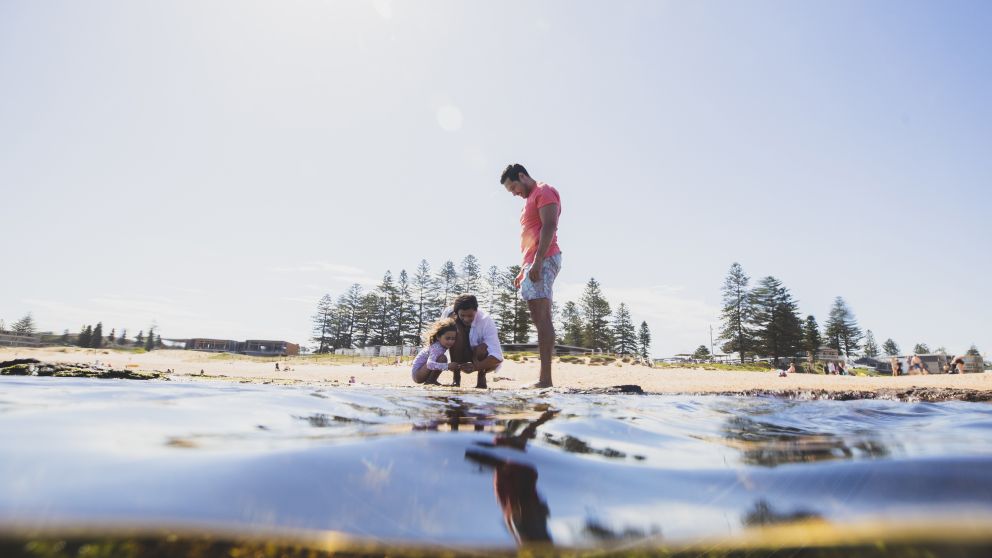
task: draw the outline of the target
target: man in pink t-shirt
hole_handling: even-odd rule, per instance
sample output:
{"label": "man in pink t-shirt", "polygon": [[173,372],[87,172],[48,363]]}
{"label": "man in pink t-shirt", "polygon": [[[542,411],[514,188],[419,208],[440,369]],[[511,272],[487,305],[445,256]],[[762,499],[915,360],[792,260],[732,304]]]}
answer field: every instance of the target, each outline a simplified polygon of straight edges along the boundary
{"label": "man in pink t-shirt", "polygon": [[503,171],[500,181],[508,192],[525,200],[520,219],[521,227],[521,250],[523,254],[522,270],[513,284],[520,289],[522,298],[527,301],[533,322],[537,330],[541,367],[539,380],[533,387],[552,387],[551,363],[553,355],[555,337],[552,315],[553,283],[561,268],[561,251],[557,242],[557,225],[561,210],[560,196],[554,188],[547,184],[534,181],[521,164],[511,164]]}

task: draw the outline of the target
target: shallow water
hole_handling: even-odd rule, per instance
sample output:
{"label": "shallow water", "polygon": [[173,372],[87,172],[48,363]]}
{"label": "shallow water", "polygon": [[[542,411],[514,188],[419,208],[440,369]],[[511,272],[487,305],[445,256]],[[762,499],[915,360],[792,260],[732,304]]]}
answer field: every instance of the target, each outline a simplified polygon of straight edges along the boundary
{"label": "shallow water", "polygon": [[311,388],[202,382],[174,382],[17,377],[0,379],[0,527],[17,529],[77,525],[206,525],[278,531],[284,529],[329,530],[389,544],[427,544],[466,548],[513,548],[521,542],[547,542],[566,547],[594,547],[619,541],[664,544],[741,536],[754,527],[799,522],[846,526],[928,522],[992,528],[992,405],[983,402],[907,403],[891,401],[799,401],[774,398],[454,392],[360,387]]}

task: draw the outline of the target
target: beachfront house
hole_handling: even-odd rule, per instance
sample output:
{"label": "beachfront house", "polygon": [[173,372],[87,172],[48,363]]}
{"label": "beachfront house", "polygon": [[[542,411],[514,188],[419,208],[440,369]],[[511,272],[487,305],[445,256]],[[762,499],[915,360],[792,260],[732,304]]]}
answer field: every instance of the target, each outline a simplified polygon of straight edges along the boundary
{"label": "beachfront house", "polygon": [[184,346],[185,350],[192,350],[210,352],[222,352],[243,354],[255,356],[263,356],[282,357],[299,355],[300,349],[298,344],[277,340],[249,340],[242,342],[233,340],[202,338],[185,339]]}
{"label": "beachfront house", "polygon": [[244,344],[243,350],[239,351],[246,355],[259,356],[280,356],[282,357],[299,355],[299,345],[285,341],[271,340],[247,340]]}
{"label": "beachfront house", "polygon": [[187,339],[184,345],[184,350],[193,350],[211,352],[226,352],[235,353],[239,352],[239,342],[234,340],[229,340],[202,338]]}

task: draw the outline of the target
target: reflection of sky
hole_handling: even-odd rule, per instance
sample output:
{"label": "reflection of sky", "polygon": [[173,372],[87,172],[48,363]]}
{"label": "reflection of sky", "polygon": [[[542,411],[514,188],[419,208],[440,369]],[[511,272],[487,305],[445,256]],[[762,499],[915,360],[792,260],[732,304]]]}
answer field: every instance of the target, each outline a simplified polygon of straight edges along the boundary
{"label": "reflection of sky", "polygon": [[[5,245],[5,258],[20,270],[2,277],[0,307],[8,324],[31,310],[43,328],[58,331],[97,321],[133,334],[157,320],[165,337],[308,338],[312,309],[324,291],[336,297],[352,282],[375,283],[386,269],[412,271],[423,257],[435,267],[473,252],[484,266],[516,264],[519,206],[496,182],[501,166],[518,159],[562,192],[560,301],[574,299],[589,277],[596,277],[613,303],[628,302],[635,320],[651,324],[656,355],[690,352],[707,339],[719,307],[719,288],[730,262],[739,261],[753,278],[774,274],[795,292],[803,311],[824,320],[834,297],[841,294],[880,343],[891,336],[906,350],[919,341],[960,353],[972,342],[989,351],[991,299],[984,295],[991,264],[981,240],[989,238],[992,60],[988,56],[992,6],[986,2],[633,2],[617,6],[595,1],[482,3],[371,0],[293,4],[206,2],[0,2],[0,192],[0,222],[30,239]],[[435,236],[417,224],[465,214],[473,233]]]}
{"label": "reflection of sky", "polygon": [[[90,518],[135,521],[152,518],[336,530],[376,538],[475,544],[512,544],[494,494],[493,467],[466,457],[466,450],[535,468],[538,496],[550,506],[549,529],[558,544],[595,542],[589,525],[601,526],[608,534],[671,539],[736,534],[756,508],[772,519],[806,513],[837,521],[874,517],[896,520],[928,508],[952,515],[962,509],[989,515],[992,498],[992,409],[981,403],[912,404],[887,401],[845,402],[674,396],[518,396],[511,393],[447,393],[416,390],[263,386],[208,382],[173,382],[4,377],[0,382],[0,522]],[[491,443],[508,423],[517,434],[550,406],[561,411],[539,427],[524,451]],[[808,438],[847,449],[826,459]],[[867,439],[886,451],[872,454],[857,449]],[[458,434],[449,431],[452,418],[462,421]]]}

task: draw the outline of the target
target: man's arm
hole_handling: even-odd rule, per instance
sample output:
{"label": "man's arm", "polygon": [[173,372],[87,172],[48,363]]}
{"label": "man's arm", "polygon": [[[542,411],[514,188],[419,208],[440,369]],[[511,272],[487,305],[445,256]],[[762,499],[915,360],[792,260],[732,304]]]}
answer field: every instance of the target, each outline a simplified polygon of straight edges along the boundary
{"label": "man's arm", "polygon": [[539,208],[539,214],[542,224],[540,234],[540,238],[534,261],[529,274],[531,281],[536,282],[540,281],[543,262],[545,256],[550,247],[557,230],[559,204],[553,203]]}

